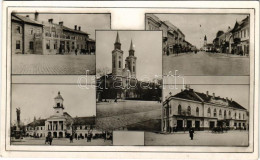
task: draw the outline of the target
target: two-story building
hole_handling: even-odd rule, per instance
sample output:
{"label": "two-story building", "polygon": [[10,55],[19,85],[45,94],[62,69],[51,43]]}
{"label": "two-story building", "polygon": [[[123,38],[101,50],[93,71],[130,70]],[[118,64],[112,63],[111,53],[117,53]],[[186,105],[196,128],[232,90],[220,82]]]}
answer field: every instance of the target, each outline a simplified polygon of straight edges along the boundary
{"label": "two-story building", "polygon": [[162,131],[167,132],[172,132],[175,127],[178,131],[182,130],[186,130],[192,127],[198,130],[211,129],[218,126],[224,127],[228,127],[232,129],[246,129],[248,125],[247,119],[247,110],[235,101],[231,99],[225,98],[217,97],[214,92],[211,96],[208,91],[205,93],[201,93],[197,92],[190,88],[185,89],[175,95],[169,94],[163,104],[162,119]]}

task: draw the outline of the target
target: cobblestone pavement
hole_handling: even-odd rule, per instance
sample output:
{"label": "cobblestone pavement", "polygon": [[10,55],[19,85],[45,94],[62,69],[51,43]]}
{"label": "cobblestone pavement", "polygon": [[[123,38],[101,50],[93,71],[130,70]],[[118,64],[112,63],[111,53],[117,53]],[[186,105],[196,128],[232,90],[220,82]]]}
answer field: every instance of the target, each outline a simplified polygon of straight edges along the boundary
{"label": "cobblestone pavement", "polygon": [[132,125],[141,122],[153,119],[157,119],[160,118],[161,114],[161,105],[163,104],[153,101],[126,101],[118,103],[111,102],[113,103],[98,103],[97,108],[97,122],[96,126],[100,129],[118,129],[122,127],[126,127],[128,125]]}
{"label": "cobblestone pavement", "polygon": [[[104,141],[103,139],[99,139],[91,140],[91,142],[87,142],[87,140],[86,139],[76,140],[74,138],[73,143],[70,143],[70,140],[66,138],[60,138],[58,139],[53,139],[52,145],[57,146],[57,145],[60,146],[81,146],[79,145],[86,146],[99,146],[108,145],[112,145],[112,141],[110,140],[108,140]],[[45,138],[40,138],[40,139],[26,137],[20,142],[11,142],[12,145],[40,145],[49,146],[49,144],[45,144]]]}
{"label": "cobblestone pavement", "polygon": [[190,140],[189,133],[187,132],[176,133],[170,134],[162,134],[149,132],[145,132],[145,145],[204,145],[225,146],[248,146],[248,131],[230,131],[222,133],[213,133],[209,131],[195,131],[194,138],[193,140]]}
{"label": "cobblestone pavement", "polygon": [[194,53],[180,54],[180,56],[173,55],[167,56],[168,55],[163,55],[163,74],[166,75],[170,73],[168,72],[174,73],[175,70],[178,70],[178,74],[183,75],[197,75],[220,76],[228,76],[249,75],[250,71],[249,57],[245,56],[228,56],[225,54],[216,54],[204,52],[199,52],[196,54]]}
{"label": "cobblestone pavement", "polygon": [[89,71],[88,73],[92,75],[95,74],[95,55],[42,55],[12,55],[12,74],[79,74],[84,75],[86,74],[86,70],[90,70]]}

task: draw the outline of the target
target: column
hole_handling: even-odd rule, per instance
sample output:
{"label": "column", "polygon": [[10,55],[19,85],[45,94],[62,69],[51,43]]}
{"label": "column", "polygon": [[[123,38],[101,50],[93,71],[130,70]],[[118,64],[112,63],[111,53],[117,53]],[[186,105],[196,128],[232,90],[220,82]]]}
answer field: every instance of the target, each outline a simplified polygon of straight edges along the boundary
{"label": "column", "polygon": [[51,130],[55,130],[54,129],[53,126],[54,128],[53,122],[55,121],[51,121],[52,126]]}
{"label": "column", "polygon": [[58,120],[57,123],[57,130],[60,130],[60,125],[59,127],[60,124]]}

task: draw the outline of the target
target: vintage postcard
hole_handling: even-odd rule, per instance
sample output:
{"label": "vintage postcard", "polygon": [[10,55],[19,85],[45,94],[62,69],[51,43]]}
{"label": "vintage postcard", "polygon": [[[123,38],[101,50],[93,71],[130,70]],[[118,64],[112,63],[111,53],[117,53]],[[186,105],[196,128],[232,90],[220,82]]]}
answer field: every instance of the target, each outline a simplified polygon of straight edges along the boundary
{"label": "vintage postcard", "polygon": [[68,158],[131,159],[224,159],[258,159],[258,147],[259,67],[259,3],[247,1],[230,2],[220,1],[207,2],[203,1],[163,2],[165,1],[137,2],[133,3],[114,1],[95,2],[87,1],[42,2],[38,1],[25,2],[10,1],[3,2],[2,23],[2,74],[0,156],[7,158],[17,157],[22,158]]}

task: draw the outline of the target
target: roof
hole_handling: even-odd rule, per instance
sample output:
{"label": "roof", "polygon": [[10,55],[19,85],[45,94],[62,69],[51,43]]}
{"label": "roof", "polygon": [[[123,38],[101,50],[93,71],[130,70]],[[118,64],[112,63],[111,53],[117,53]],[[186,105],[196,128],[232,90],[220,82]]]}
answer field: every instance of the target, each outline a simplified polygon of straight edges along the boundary
{"label": "roof", "polygon": [[38,126],[45,126],[45,123],[46,119],[40,119],[36,120],[26,125],[29,126],[33,127]]}
{"label": "roof", "polygon": [[117,32],[116,40],[115,43],[120,43],[119,33]]}
{"label": "roof", "polygon": [[226,98],[216,97],[217,96],[213,97],[212,95],[208,95],[204,93],[196,92],[192,89],[186,89],[180,92],[175,95],[170,97],[174,97],[182,99],[190,100],[194,101],[207,103],[218,104],[220,104],[215,101],[219,101],[223,103],[224,104],[228,104],[228,106],[233,108],[246,110],[246,109],[235,101]]}
{"label": "roof", "polygon": [[169,28],[174,30],[177,31],[179,29],[177,27],[172,24],[172,23],[168,21],[164,21],[164,22]]}
{"label": "roof", "polygon": [[130,49],[128,50],[134,50],[133,44],[131,39]]}
{"label": "roof", "polygon": [[232,30],[231,31],[231,32],[235,32],[239,30],[248,24],[249,24],[249,16],[247,16],[247,17],[242,20],[243,21],[237,22],[237,20]]}
{"label": "roof", "polygon": [[16,20],[21,21],[25,23],[28,23],[34,25],[38,25],[43,26],[43,24],[37,21],[33,20],[28,17],[23,16],[15,14],[12,15],[12,20]]}
{"label": "roof", "polygon": [[95,117],[75,117],[74,119],[74,123],[72,124],[77,125],[95,125]]}
{"label": "roof", "polygon": [[151,18],[157,22],[160,23],[161,21],[158,17],[153,14],[147,14],[147,18]]}
{"label": "roof", "polygon": [[80,30],[71,29],[71,28],[64,26],[62,26],[63,30],[65,31],[72,32],[85,35],[89,35],[89,34]]}

